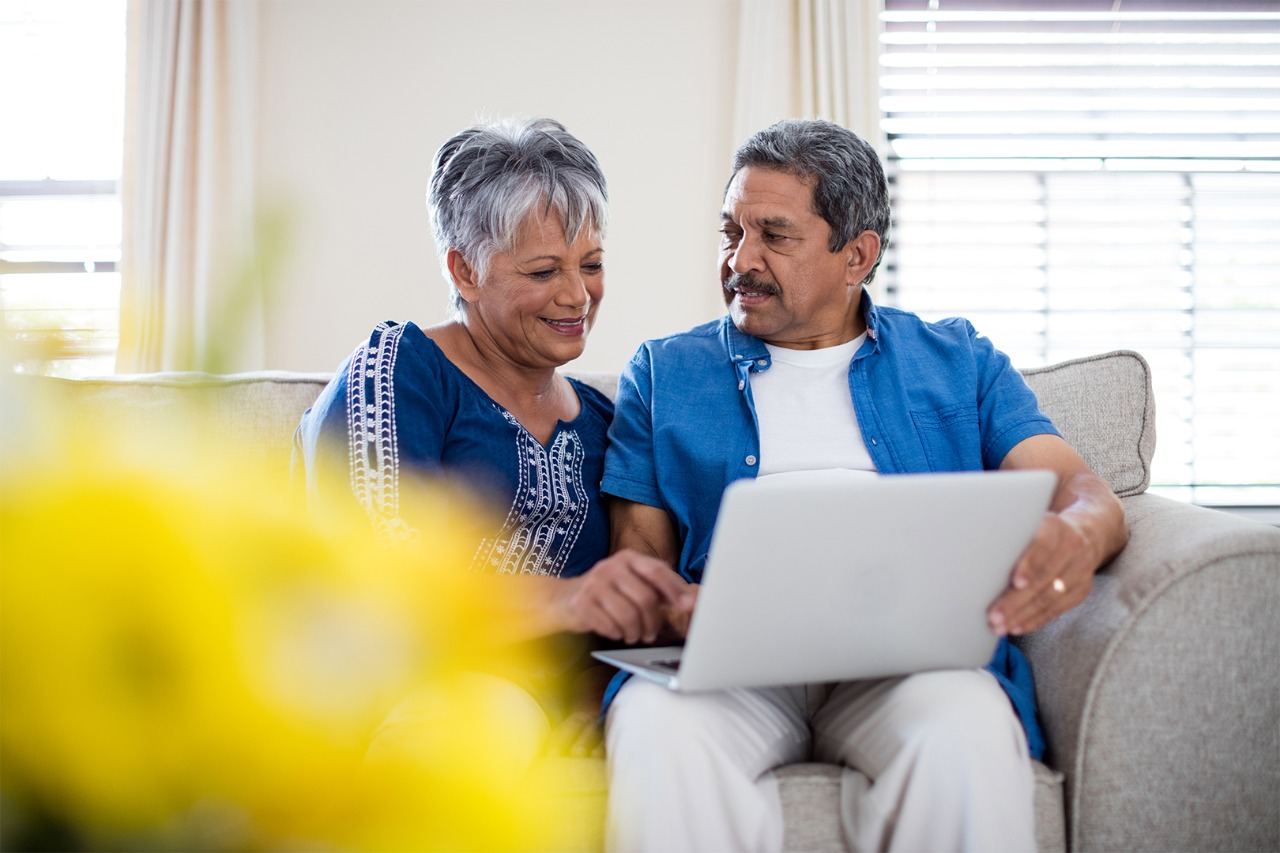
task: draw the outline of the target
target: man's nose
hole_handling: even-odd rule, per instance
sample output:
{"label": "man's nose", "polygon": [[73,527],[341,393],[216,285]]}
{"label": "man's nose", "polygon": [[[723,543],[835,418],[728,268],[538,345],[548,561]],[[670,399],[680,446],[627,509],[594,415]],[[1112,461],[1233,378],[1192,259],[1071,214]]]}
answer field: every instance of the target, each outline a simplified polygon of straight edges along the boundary
{"label": "man's nose", "polygon": [[758,240],[749,235],[743,235],[738,241],[729,258],[729,266],[736,273],[740,274],[762,270],[762,263]]}

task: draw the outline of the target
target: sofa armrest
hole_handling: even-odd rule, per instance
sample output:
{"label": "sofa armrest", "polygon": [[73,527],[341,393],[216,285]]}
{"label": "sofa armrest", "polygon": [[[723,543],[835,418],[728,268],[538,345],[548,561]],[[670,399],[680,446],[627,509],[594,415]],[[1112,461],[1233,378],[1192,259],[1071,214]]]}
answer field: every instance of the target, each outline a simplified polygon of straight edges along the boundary
{"label": "sofa armrest", "polygon": [[1280,529],[1227,514],[1144,494],[1123,499],[1131,538],[1127,546],[1098,576],[1089,599],[1020,643],[1032,662],[1052,766],[1066,774],[1070,849],[1280,849],[1280,590]]}

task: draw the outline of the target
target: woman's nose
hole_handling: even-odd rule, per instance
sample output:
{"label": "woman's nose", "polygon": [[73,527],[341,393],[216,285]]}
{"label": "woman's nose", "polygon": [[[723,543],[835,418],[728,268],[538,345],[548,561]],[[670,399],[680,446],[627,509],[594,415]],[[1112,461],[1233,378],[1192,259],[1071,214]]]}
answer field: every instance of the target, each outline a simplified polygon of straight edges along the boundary
{"label": "woman's nose", "polygon": [[578,270],[571,270],[563,276],[561,286],[558,290],[556,300],[560,304],[573,307],[581,307],[589,304],[591,300],[587,289],[584,275]]}

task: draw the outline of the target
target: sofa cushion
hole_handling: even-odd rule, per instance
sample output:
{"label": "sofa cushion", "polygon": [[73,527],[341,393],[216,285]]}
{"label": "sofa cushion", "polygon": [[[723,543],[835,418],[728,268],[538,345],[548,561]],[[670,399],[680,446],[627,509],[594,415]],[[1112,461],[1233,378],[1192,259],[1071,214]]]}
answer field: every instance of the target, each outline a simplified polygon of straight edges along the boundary
{"label": "sofa cushion", "polygon": [[1116,494],[1122,497],[1143,493],[1150,482],[1150,466],[1155,447],[1155,407],[1149,366],[1140,354],[1130,351],[1114,351],[1021,371],[1028,384],[1036,394],[1041,408],[1095,472],[1104,478]]}

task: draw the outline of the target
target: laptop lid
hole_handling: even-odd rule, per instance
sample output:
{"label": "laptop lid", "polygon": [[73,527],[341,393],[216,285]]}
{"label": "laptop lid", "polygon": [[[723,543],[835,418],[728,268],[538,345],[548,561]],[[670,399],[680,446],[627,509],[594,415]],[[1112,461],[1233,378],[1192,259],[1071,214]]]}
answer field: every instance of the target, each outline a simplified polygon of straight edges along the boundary
{"label": "laptop lid", "polygon": [[[978,667],[989,662],[998,641],[987,626],[986,609],[1007,584],[1011,569],[1040,523],[1057,481],[1052,471],[888,475],[843,471],[793,472],[731,483],[723,497],[692,624],[683,649],[635,650],[596,656],[684,691],[881,677],[931,669]],[[651,672],[644,662],[645,656],[661,658],[666,664]]]}

